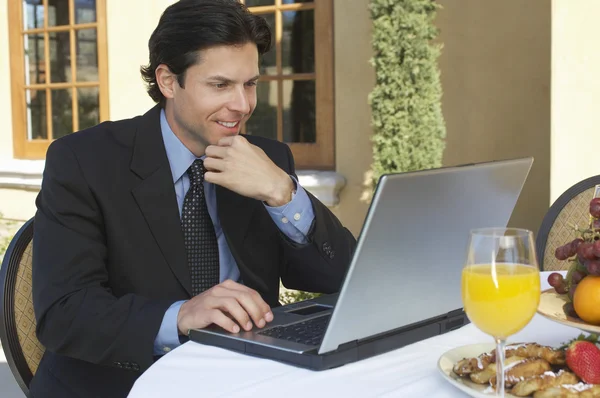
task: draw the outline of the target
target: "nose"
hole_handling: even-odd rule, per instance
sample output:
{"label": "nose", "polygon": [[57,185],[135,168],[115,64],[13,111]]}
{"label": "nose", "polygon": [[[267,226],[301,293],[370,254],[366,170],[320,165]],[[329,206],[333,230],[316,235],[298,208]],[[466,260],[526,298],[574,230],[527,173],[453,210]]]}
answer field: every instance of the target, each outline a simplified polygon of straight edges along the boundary
{"label": "nose", "polygon": [[233,97],[230,102],[229,106],[230,110],[246,115],[250,113],[250,101],[247,92],[244,87],[234,89]]}

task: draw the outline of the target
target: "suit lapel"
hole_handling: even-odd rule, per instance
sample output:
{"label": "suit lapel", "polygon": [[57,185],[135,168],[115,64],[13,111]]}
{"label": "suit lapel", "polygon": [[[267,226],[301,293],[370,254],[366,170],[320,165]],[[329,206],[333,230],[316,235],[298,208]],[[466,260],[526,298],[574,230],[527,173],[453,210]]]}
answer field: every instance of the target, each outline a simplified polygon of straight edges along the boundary
{"label": "suit lapel", "polygon": [[177,203],[172,176],[160,128],[160,107],[156,106],[142,117],[136,135],[131,166],[131,171],[143,180],[132,189],[132,193],[167,263],[182,286],[191,297],[191,281]]}
{"label": "suit lapel", "polygon": [[258,202],[254,200],[244,197],[218,185],[217,187],[217,211],[222,230],[226,237],[232,254],[239,268],[247,273],[249,270],[240,255],[240,251],[254,213],[256,211]]}

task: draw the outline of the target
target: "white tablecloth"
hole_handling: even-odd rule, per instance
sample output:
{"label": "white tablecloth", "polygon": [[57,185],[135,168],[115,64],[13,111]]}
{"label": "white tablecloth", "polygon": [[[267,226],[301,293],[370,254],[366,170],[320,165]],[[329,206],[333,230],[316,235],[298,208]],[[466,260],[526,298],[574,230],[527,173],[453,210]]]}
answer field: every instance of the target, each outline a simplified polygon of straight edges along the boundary
{"label": "white tablecloth", "polygon": [[[281,398],[298,397],[306,398],[323,397],[465,397],[465,394],[446,381],[437,369],[437,361],[444,352],[458,346],[479,343],[493,343],[490,337],[482,333],[474,325],[470,324],[455,331],[406,346],[391,352],[333,369],[319,372],[307,370],[265,359],[256,358],[192,342],[185,343],[158,361],[143,374],[134,385],[128,398],[179,397],[277,397]],[[531,323],[519,333],[510,338],[508,342],[537,342],[541,344],[557,346],[579,335],[579,330],[558,324],[536,314]],[[546,280],[548,273],[541,273],[542,289],[549,288]]]}

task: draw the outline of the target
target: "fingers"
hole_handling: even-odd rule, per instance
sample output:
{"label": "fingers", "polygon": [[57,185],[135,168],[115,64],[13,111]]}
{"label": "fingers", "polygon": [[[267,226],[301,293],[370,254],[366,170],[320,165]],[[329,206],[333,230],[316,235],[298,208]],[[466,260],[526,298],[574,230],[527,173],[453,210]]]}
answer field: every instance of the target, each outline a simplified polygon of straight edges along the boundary
{"label": "fingers", "polygon": [[228,148],[224,146],[210,145],[206,147],[205,153],[207,158],[215,158],[222,159],[226,157],[227,156]]}
{"label": "fingers", "polygon": [[206,157],[203,162],[204,166],[207,171],[215,171],[220,172],[224,170],[225,168],[225,164],[224,160],[218,158]]}
{"label": "fingers", "polygon": [[[271,317],[272,315],[271,310],[269,305],[264,301],[258,292],[242,284],[233,281],[229,279],[223,282],[222,285],[227,288],[232,290],[236,290],[250,295],[254,302],[258,305],[261,312],[266,315],[270,313]],[[271,321],[268,318],[267,321]]]}
{"label": "fingers", "polygon": [[225,315],[229,314],[237,323],[239,325],[245,330],[248,331],[252,329],[252,323],[248,314],[237,300],[233,297],[212,297],[210,300],[210,307],[214,308],[226,313]]}
{"label": "fingers", "polygon": [[205,172],[204,180],[208,182],[216,185],[220,185],[222,186],[224,185],[223,181],[223,177],[221,173],[221,172],[216,171],[216,172],[211,171],[210,171]]}
{"label": "fingers", "polygon": [[[218,298],[233,299],[243,313],[242,316],[238,311],[238,307],[229,302],[224,303],[228,305],[225,309],[229,312],[230,308],[232,310],[231,315],[235,317],[243,328],[247,330],[246,324],[251,318],[254,324],[260,328],[264,327],[266,323],[272,320],[272,314],[269,307],[262,299],[258,293],[249,288],[241,289],[231,289],[221,286],[221,288],[214,288],[214,295]],[[250,328],[253,326],[250,324]]]}
{"label": "fingers", "polygon": [[240,327],[231,319],[224,314],[224,313],[217,309],[212,311],[210,318],[213,323],[228,331],[232,333],[240,333]]}
{"label": "fingers", "polygon": [[253,328],[253,323],[261,329],[274,319],[270,308],[256,291],[245,286],[229,280],[222,283],[185,302],[181,307],[177,319],[178,329],[182,334],[186,334],[188,330],[195,328],[204,328],[213,323],[232,333],[237,333],[242,329],[248,331]]}

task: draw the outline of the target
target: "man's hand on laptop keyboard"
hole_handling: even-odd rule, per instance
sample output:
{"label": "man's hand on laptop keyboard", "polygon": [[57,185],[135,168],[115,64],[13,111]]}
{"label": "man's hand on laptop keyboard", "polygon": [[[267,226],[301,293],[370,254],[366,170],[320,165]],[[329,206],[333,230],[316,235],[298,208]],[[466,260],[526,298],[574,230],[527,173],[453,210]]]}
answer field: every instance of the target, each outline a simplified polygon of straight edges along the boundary
{"label": "man's hand on laptop keyboard", "polygon": [[245,286],[230,280],[226,280],[186,302],[180,308],[177,319],[178,330],[182,334],[187,335],[189,329],[204,328],[214,323],[224,329],[233,333],[237,333],[242,329],[248,331],[252,329],[253,324],[260,328],[273,320],[273,315],[269,306],[256,291]]}

